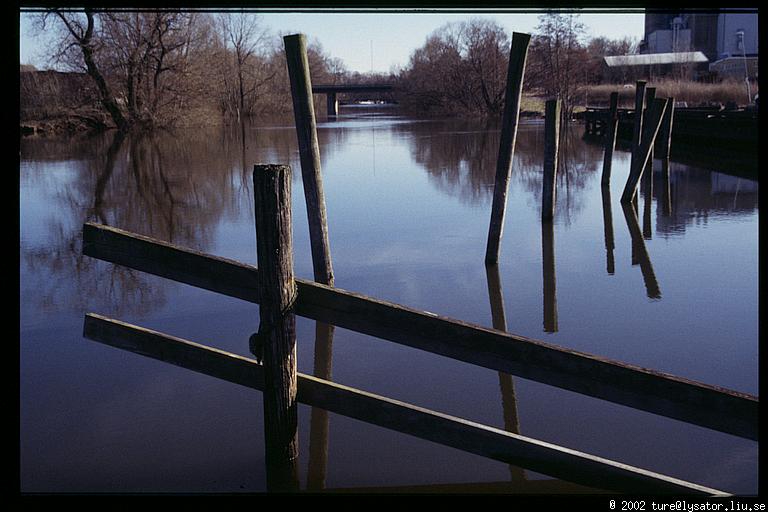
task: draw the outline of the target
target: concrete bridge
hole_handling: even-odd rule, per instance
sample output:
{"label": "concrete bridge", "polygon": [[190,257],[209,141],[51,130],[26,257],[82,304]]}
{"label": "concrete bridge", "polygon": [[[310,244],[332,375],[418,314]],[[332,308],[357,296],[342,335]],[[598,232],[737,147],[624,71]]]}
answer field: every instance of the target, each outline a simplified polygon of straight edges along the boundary
{"label": "concrete bridge", "polygon": [[327,112],[328,116],[336,116],[338,113],[339,100],[337,94],[344,92],[348,93],[365,92],[385,92],[393,90],[394,87],[390,84],[361,84],[357,85],[351,84],[338,84],[334,85],[316,85],[312,87],[313,94],[326,94],[327,100]]}

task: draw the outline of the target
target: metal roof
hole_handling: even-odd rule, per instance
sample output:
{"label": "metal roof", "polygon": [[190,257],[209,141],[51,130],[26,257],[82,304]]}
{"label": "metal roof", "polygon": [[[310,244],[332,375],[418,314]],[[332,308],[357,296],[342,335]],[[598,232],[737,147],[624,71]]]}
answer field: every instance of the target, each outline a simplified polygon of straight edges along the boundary
{"label": "metal roof", "polygon": [[604,57],[606,65],[610,67],[625,66],[652,65],[696,63],[708,62],[707,57],[699,50],[694,52],[677,52],[661,53],[633,55],[611,56]]}

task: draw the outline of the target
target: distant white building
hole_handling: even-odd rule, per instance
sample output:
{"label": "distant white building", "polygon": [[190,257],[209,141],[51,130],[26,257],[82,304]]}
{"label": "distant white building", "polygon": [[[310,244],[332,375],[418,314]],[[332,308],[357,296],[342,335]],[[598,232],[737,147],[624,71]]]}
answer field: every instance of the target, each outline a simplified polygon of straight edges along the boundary
{"label": "distant white building", "polygon": [[647,54],[700,51],[707,57],[710,63],[709,69],[716,72],[721,76],[736,76],[743,77],[746,69],[751,78],[756,78],[758,71],[758,13],[754,10],[721,9],[715,10],[687,12],[683,10],[675,12],[645,12],[645,34],[640,46],[640,53]]}

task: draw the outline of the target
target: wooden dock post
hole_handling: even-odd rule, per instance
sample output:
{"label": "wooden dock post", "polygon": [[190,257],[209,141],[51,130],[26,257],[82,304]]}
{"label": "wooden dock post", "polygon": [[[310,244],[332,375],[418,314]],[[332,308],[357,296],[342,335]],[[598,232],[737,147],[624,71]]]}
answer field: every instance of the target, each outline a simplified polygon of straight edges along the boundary
{"label": "wooden dock post", "polygon": [[613,154],[615,147],[616,139],[618,128],[618,92],[612,92],[610,95],[608,116],[606,134],[603,168],[601,180],[601,185],[608,186],[610,182]]}
{"label": "wooden dock post", "polygon": [[634,114],[634,122],[633,135],[631,147],[631,158],[630,169],[633,169],[637,159],[637,155],[641,142],[643,126],[644,110],[644,104],[646,81],[642,80],[638,80],[636,83],[636,92]]}
{"label": "wooden dock post", "polygon": [[[309,228],[314,280],[322,284],[333,286],[334,280],[329,243],[327,216],[322,181],[321,164],[306,44],[306,37],[302,34],[284,36],[284,41],[298,142]],[[307,486],[310,491],[324,489],[327,463],[329,421],[327,411],[313,408],[311,412],[311,426]],[[334,326],[323,322],[316,322],[314,375],[330,381]],[[327,93],[328,116],[337,115],[338,103],[336,92]]]}
{"label": "wooden dock post", "polygon": [[544,159],[542,194],[542,221],[551,221],[554,217],[556,190],[556,180],[558,160],[558,147],[560,127],[560,119],[561,103],[559,99],[546,100],[545,109],[545,120]]}
{"label": "wooden dock post", "polygon": [[496,263],[498,259],[500,244],[503,228],[507,198],[508,187],[513,159],[522,90],[524,72],[530,38],[530,34],[519,33],[515,32],[512,38],[505,93],[505,101],[502,122],[500,143],[497,162],[488,239],[485,259],[486,263]]}
{"label": "wooden dock post", "polygon": [[306,46],[306,37],[302,34],[284,36],[285,50],[292,96],[300,159],[310,234],[310,239],[315,281],[333,286],[333,275],[330,256],[325,203],[322,183],[321,166],[311,83]]}
{"label": "wooden dock post", "polygon": [[265,385],[263,397],[267,484],[268,491],[292,492],[298,490],[298,439],[297,422],[298,418],[295,315],[293,309],[297,294],[293,268],[290,167],[286,165],[255,165],[253,175],[258,267],[260,271],[259,292],[262,299],[259,310],[260,316],[259,338],[263,357]]}
{"label": "wooden dock post", "polygon": [[[644,119],[646,119],[649,113],[650,106],[651,106],[656,96],[656,87],[647,87],[645,93],[646,94],[645,101],[646,106],[644,114]],[[646,168],[647,171],[652,172],[653,168],[654,148],[655,144],[651,146],[650,156]],[[642,144],[642,139],[639,143]],[[652,184],[651,187],[652,190]]]}
{"label": "wooden dock post", "polygon": [[667,106],[657,138],[659,142],[659,157],[661,161],[662,169],[662,182],[664,190],[663,214],[667,216],[671,214],[671,207],[670,166],[671,138],[674,119],[674,98],[670,97]]}
{"label": "wooden dock post", "polygon": [[662,99],[655,99],[649,111],[648,119],[644,121],[642,140],[641,146],[633,153],[630,171],[621,199],[622,202],[631,202],[635,196],[638,182],[642,175],[657,135],[668,100]]}

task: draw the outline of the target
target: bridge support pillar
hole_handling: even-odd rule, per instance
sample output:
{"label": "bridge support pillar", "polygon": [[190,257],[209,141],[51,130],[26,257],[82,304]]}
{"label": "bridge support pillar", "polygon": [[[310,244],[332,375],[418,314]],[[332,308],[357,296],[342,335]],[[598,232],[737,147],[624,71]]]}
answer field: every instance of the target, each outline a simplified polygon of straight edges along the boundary
{"label": "bridge support pillar", "polygon": [[338,108],[339,104],[336,92],[330,92],[326,94],[327,102],[327,114],[329,117],[338,115]]}

